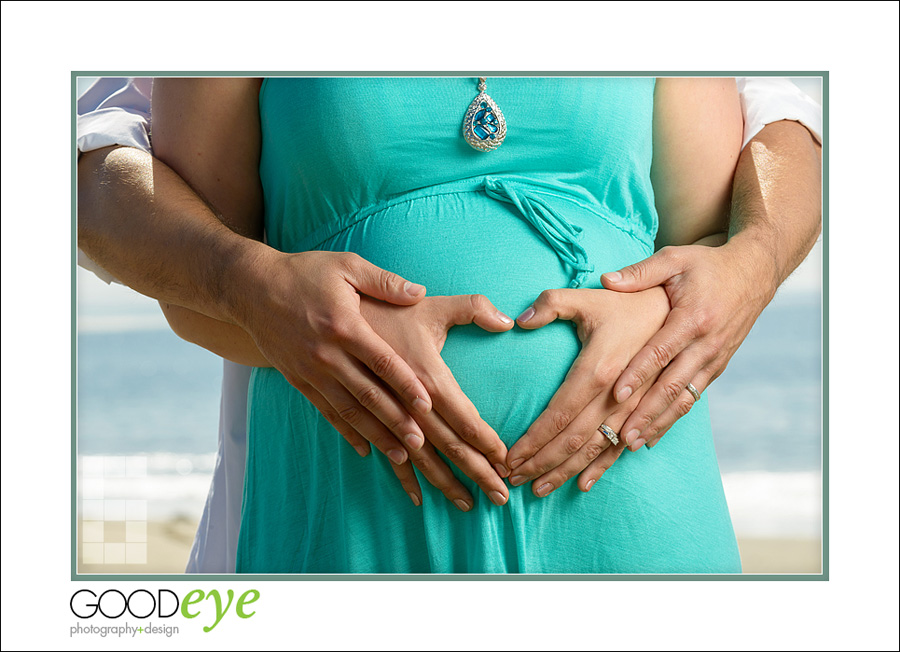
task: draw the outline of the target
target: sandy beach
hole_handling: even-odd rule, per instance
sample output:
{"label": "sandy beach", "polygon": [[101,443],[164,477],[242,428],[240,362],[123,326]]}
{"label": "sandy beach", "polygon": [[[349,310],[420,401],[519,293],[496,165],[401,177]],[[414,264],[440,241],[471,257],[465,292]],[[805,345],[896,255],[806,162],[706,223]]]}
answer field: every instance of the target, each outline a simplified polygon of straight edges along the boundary
{"label": "sandy beach", "polygon": [[[177,518],[166,521],[151,521],[147,523],[146,538],[146,563],[119,563],[85,564],[79,559],[78,572],[88,574],[183,574],[196,528],[196,521],[186,518]],[[815,539],[789,539],[739,538],[744,574],[817,574],[821,572],[821,542]],[[125,524],[107,523],[106,540],[123,540],[117,537],[116,526]],[[78,541],[82,539],[81,523],[79,522]]]}

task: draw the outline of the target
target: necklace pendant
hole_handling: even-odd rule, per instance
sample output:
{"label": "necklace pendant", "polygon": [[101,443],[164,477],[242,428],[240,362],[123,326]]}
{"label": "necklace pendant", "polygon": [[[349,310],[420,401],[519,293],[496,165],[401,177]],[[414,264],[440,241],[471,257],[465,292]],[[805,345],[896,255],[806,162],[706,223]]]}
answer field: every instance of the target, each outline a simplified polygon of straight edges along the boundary
{"label": "necklace pendant", "polygon": [[486,152],[495,150],[502,144],[506,134],[506,122],[500,109],[489,95],[485,91],[483,78],[479,86],[480,92],[468,107],[463,124],[463,135],[467,143],[475,149]]}

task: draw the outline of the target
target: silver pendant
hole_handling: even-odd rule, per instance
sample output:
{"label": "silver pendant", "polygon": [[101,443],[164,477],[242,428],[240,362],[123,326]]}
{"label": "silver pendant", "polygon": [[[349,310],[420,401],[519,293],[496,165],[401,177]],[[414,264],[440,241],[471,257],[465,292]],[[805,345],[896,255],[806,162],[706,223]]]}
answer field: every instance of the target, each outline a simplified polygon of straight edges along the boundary
{"label": "silver pendant", "polygon": [[467,143],[472,147],[480,151],[488,152],[496,149],[502,144],[506,134],[506,122],[500,109],[493,100],[486,92],[486,78],[480,77],[478,87],[479,93],[469,106],[463,122],[463,135]]}

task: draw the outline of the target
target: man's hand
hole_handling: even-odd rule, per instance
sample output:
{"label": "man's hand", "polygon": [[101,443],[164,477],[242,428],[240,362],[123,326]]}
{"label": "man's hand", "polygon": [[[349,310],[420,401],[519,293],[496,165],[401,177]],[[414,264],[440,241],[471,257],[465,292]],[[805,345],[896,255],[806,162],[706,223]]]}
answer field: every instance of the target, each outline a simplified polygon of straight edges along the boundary
{"label": "man's hand", "polygon": [[413,305],[425,297],[425,288],[379,268],[350,253],[316,252],[285,254],[259,244],[252,257],[233,270],[235,290],[230,292],[233,320],[249,334],[264,357],[301,391],[340,432],[352,427],[398,465],[407,459],[406,448],[417,450],[425,440],[421,430],[409,413],[428,414],[432,405],[430,393],[402,357],[374,331],[360,313],[361,294],[401,305]]}
{"label": "man's hand", "polygon": [[625,440],[633,450],[646,443],[651,446],[693,405],[694,397],[684,389],[689,382],[701,393],[718,377],[780,285],[809,253],[821,228],[821,149],[804,126],[788,120],[767,125],[742,151],[735,171],[729,230],[726,244],[718,247],[688,246],[666,247],[644,261],[601,277],[605,288],[625,292],[640,291],[662,283],[666,289],[673,309],[664,327],[633,360],[616,383],[616,400],[625,401],[654,375],[666,368],[624,426]]}
{"label": "man's hand", "polygon": [[669,428],[693,406],[695,399],[686,388],[690,382],[700,394],[720,375],[774,294],[775,284],[771,272],[761,268],[760,258],[745,250],[725,245],[721,247],[691,246],[667,247],[645,260],[602,277],[605,287],[622,292],[642,291],[660,285],[665,288],[672,308],[662,327],[631,361],[615,383],[616,401],[625,402],[653,378],[658,377],[652,387],[648,387],[640,403],[623,426],[622,432],[627,446],[635,451],[645,444],[652,447]]}

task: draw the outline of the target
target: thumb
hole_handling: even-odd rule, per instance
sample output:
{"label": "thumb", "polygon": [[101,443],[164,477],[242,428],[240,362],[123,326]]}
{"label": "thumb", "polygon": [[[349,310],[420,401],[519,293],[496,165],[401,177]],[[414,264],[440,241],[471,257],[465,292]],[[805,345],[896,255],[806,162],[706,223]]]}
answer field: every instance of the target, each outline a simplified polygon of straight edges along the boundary
{"label": "thumb", "polygon": [[543,291],[532,305],[520,314],[517,321],[522,328],[529,329],[539,329],[557,319],[576,321],[579,315],[577,298],[582,290],[574,289],[555,289]]}
{"label": "thumb", "polygon": [[603,274],[601,278],[603,286],[608,289],[623,292],[633,292],[645,290],[662,284],[683,271],[682,266],[677,256],[669,247],[662,249],[648,258],[614,272]]}
{"label": "thumb", "polygon": [[350,260],[345,272],[346,279],[361,293],[380,300],[397,305],[412,305],[418,303],[426,294],[425,287],[411,282],[398,275],[375,266],[359,256],[354,255]]}
{"label": "thumb", "polygon": [[459,295],[444,297],[432,297],[432,299],[441,299],[444,304],[443,309],[444,322],[448,325],[464,325],[474,323],[483,329],[490,332],[504,332],[513,328],[514,324],[512,319],[497,309],[492,302],[482,295],[473,294],[471,295]]}

